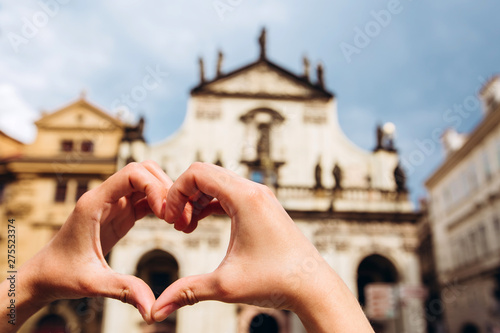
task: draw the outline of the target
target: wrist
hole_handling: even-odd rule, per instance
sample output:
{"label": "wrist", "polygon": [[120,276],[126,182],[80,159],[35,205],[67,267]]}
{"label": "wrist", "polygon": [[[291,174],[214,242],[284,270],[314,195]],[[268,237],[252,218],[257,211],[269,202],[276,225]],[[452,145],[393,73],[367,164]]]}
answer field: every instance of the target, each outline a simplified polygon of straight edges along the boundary
{"label": "wrist", "polygon": [[298,316],[304,325],[307,331],[311,333],[350,332],[357,332],[361,333],[373,331],[357,300],[336,272],[325,262],[309,281],[306,288],[303,289],[298,302],[293,310]]}
{"label": "wrist", "polygon": [[333,308],[335,300],[335,287],[338,277],[336,273],[328,267],[322,267],[305,278],[299,289],[299,292],[291,310],[296,313],[306,328],[308,332],[323,332],[317,329],[320,325],[321,319],[330,316],[329,310]]}
{"label": "wrist", "polygon": [[16,332],[28,318],[49,303],[37,294],[34,282],[35,281],[36,272],[32,272],[27,268],[25,263],[16,273],[8,273],[7,278],[0,285],[0,292],[2,296],[0,298],[0,314],[3,319],[0,323],[0,331],[5,332]]}

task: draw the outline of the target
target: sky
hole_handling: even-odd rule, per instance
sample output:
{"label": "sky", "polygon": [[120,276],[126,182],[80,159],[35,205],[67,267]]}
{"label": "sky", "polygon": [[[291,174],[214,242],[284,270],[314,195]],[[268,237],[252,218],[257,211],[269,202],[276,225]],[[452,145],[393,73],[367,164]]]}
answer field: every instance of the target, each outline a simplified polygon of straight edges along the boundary
{"label": "sky", "polygon": [[[305,54],[315,66],[319,61],[324,65],[326,86],[337,95],[339,123],[348,138],[362,148],[370,150],[375,146],[375,125],[391,122],[396,125],[396,144],[408,177],[413,202],[425,195],[424,181],[444,159],[438,135],[451,126],[461,132],[470,132],[482,118],[483,112],[476,95],[484,82],[500,71],[500,26],[497,22],[500,5],[497,1],[431,0],[312,1],[244,0],[170,0],[106,0],[95,2],[68,0],[0,0],[0,130],[24,142],[31,143],[37,134],[33,122],[45,111],[51,112],[77,99],[83,91],[91,102],[110,112],[127,109],[124,116],[131,119],[143,115],[146,119],[146,137],[149,143],[159,142],[179,129],[184,118],[190,89],[198,84],[198,57],[203,56],[208,79],[214,77],[217,52],[223,50],[225,57],[223,70],[227,72],[254,61],[258,56],[257,38],[262,27],[267,27],[268,58],[299,75],[302,71],[302,58]],[[157,80],[145,85],[144,78],[153,71]],[[143,93],[129,100],[122,98],[134,91]]]}

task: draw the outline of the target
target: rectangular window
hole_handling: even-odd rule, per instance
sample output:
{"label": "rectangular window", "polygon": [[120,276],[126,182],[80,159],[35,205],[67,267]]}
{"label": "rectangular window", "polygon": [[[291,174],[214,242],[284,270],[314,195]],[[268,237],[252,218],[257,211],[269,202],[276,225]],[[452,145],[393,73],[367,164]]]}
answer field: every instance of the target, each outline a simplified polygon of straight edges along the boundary
{"label": "rectangular window", "polygon": [[67,181],[57,182],[55,197],[55,202],[65,202],[67,189]]}
{"label": "rectangular window", "polygon": [[469,168],[468,176],[469,186],[472,192],[476,190],[478,186],[478,182],[476,169],[474,164],[472,164]]}
{"label": "rectangular window", "polygon": [[467,174],[463,175],[462,174],[462,179],[464,191],[464,195],[468,197],[471,192],[470,185],[468,180],[467,178]]}
{"label": "rectangular window", "polygon": [[489,160],[487,153],[488,152],[483,152],[482,161],[483,159],[483,168],[485,176],[485,180],[487,181],[491,179],[491,170]]}
{"label": "rectangular window", "polygon": [[63,140],[61,143],[61,151],[64,152],[69,152],[73,151],[73,141],[71,140]]}
{"label": "rectangular window", "polygon": [[94,150],[94,145],[92,141],[88,140],[81,142],[81,152],[88,153],[92,153]]}
{"label": "rectangular window", "polygon": [[488,252],[488,245],[487,241],[486,228],[483,224],[478,228],[480,246],[482,254],[483,255],[487,254]]}
{"label": "rectangular window", "polygon": [[479,257],[478,248],[477,235],[476,231],[471,231],[469,234],[470,254],[470,260],[474,260]]}
{"label": "rectangular window", "polygon": [[75,201],[78,201],[81,196],[86,192],[87,192],[88,188],[88,181],[79,181],[77,185],[77,190],[76,192]]}
{"label": "rectangular window", "polygon": [[497,143],[497,171],[500,171],[500,140],[498,140]]}
{"label": "rectangular window", "polygon": [[462,238],[460,241],[460,248],[461,248],[463,252],[461,256],[461,264],[463,265],[468,262],[469,258],[469,247],[467,246],[467,242],[465,238]]}
{"label": "rectangular window", "polygon": [[4,200],[5,184],[4,182],[0,182],[0,202],[1,204]]}
{"label": "rectangular window", "polygon": [[462,257],[460,253],[460,246],[459,241],[458,239],[454,239],[452,242],[452,249],[453,253],[452,256],[454,264],[454,268],[460,267],[462,263]]}
{"label": "rectangular window", "polygon": [[495,236],[498,240],[497,245],[498,243],[500,247],[500,219],[499,217],[495,217],[493,221],[493,226],[495,234]]}

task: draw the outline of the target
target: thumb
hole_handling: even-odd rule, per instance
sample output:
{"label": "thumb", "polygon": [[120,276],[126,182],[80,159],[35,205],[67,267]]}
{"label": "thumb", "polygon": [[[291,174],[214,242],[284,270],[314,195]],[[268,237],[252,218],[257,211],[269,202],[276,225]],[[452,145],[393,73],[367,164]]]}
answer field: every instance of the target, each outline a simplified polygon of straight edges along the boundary
{"label": "thumb", "polygon": [[149,324],[154,323],[151,314],[151,309],[155,301],[155,297],[151,289],[144,281],[139,278],[134,276],[121,274],[111,271],[105,274],[100,280],[104,282],[101,287],[96,286],[97,292],[102,296],[113,298],[132,305],[138,309],[145,321]]}
{"label": "thumb", "polygon": [[171,313],[184,306],[188,305],[192,305],[201,301],[208,300],[219,300],[221,296],[220,285],[217,281],[215,273],[210,273],[208,274],[198,275],[181,278],[170,285],[159,297],[154,304],[151,311],[152,318],[158,322],[165,320]]}

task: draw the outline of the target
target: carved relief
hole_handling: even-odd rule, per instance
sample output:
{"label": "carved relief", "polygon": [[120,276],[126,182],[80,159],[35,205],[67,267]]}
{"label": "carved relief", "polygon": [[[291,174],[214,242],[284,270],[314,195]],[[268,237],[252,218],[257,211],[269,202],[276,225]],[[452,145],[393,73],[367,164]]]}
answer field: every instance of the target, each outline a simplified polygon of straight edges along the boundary
{"label": "carved relief", "polygon": [[200,99],[196,110],[196,116],[198,119],[202,119],[215,120],[220,118],[221,116],[221,111],[220,104],[218,101],[211,99]]}
{"label": "carved relief", "polygon": [[303,119],[304,123],[321,124],[322,124],[326,123],[327,119],[327,114],[325,108],[320,105],[311,104],[307,104],[305,109]]}
{"label": "carved relief", "polygon": [[222,93],[230,93],[254,95],[264,94],[267,95],[290,96],[298,96],[302,97],[311,96],[314,92],[309,88],[305,87],[284,76],[268,66],[267,64],[263,63],[226,81],[215,82],[207,87],[207,90]]}
{"label": "carved relief", "polygon": [[214,248],[218,247],[220,244],[220,238],[216,235],[214,235],[208,238],[208,243],[209,247]]}
{"label": "carved relief", "polygon": [[185,245],[189,248],[195,248],[199,247],[200,243],[200,239],[198,238],[187,238],[185,241]]}
{"label": "carved relief", "polygon": [[22,217],[27,216],[31,213],[32,209],[32,205],[27,203],[21,203],[23,202],[19,203],[13,203],[9,204],[6,208],[6,215],[9,216]]}
{"label": "carved relief", "polygon": [[344,251],[348,250],[349,246],[349,242],[345,241],[336,241],[334,244],[337,251]]}

